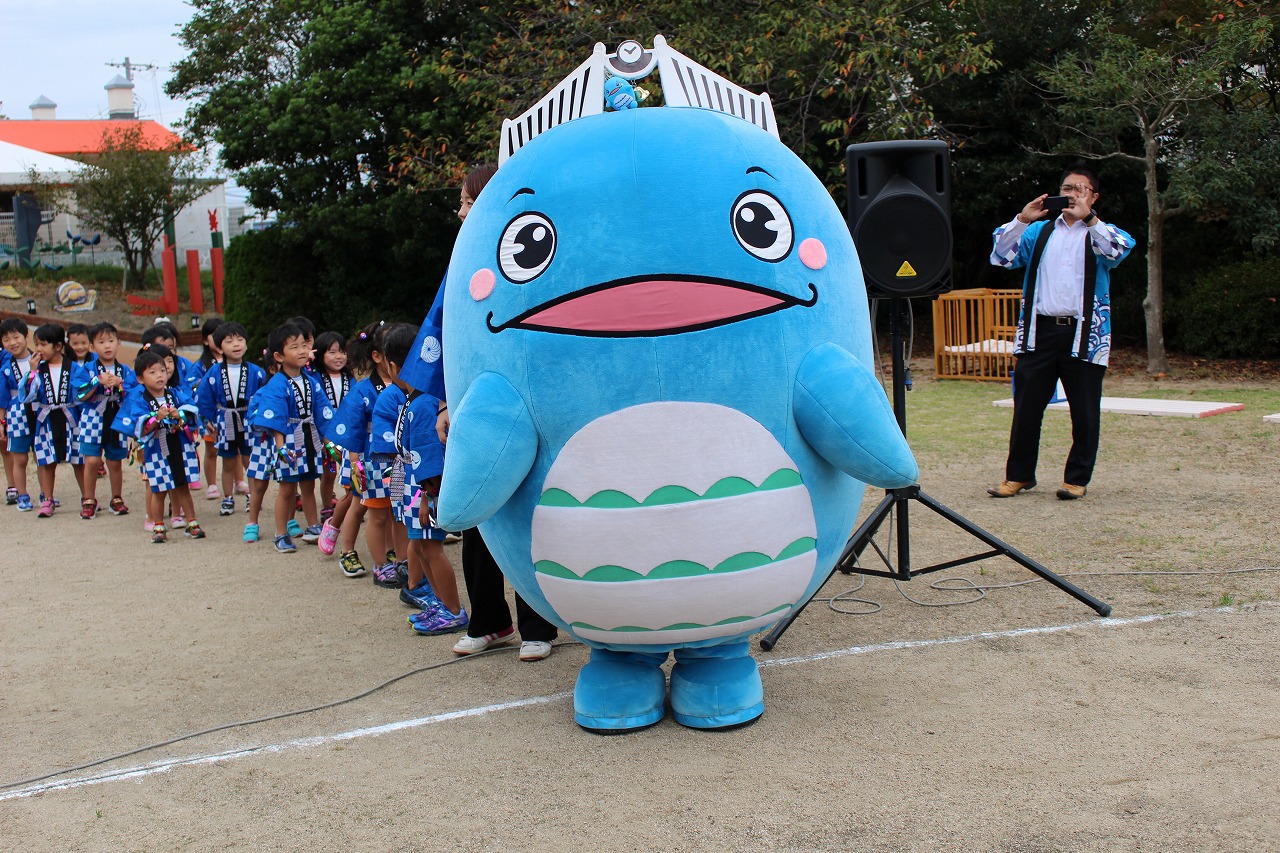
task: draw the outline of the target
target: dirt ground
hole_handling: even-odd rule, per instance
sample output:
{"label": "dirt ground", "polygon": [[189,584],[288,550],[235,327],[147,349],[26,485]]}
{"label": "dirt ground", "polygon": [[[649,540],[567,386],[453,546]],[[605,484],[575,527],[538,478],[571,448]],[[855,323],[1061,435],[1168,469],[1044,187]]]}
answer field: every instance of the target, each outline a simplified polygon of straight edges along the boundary
{"label": "dirt ground", "polygon": [[[221,518],[201,500],[209,539],[152,546],[141,531],[142,513],[82,522],[68,501],[49,521],[1,509],[0,630],[0,850],[443,850],[1280,851],[1280,676],[1280,571],[1276,570],[1280,425],[1262,423],[1259,408],[1199,420],[1104,415],[1102,457],[1087,499],[1067,503],[1052,495],[1068,439],[1065,416],[1047,416],[1040,488],[1008,501],[992,501],[983,490],[1002,470],[1009,413],[990,406],[1006,389],[982,385],[954,420],[960,441],[922,417],[917,450],[925,492],[1115,607],[1108,620],[1044,582],[990,589],[981,601],[946,608],[921,605],[972,598],[972,592],[931,589],[932,579],[959,576],[990,587],[1030,580],[1031,573],[1001,558],[905,582],[869,577],[846,615],[815,601],[771,652],[761,651],[767,710],[752,727],[717,734],[687,730],[669,720],[640,733],[604,739],[575,727],[569,695],[586,649],[565,644],[543,663],[520,663],[511,651],[458,660],[448,651],[455,638],[413,636],[394,593],[342,577],[335,563],[308,546],[292,557],[238,541],[243,515]],[[1271,383],[1233,376],[1160,382],[1118,370],[1106,393],[1278,401]],[[37,783],[12,784],[191,732],[348,698],[413,669],[436,665],[355,701],[311,713],[210,734]],[[912,561],[918,567],[982,550],[980,545],[917,506],[911,510]],[[910,404],[918,414],[938,404],[926,365],[920,365]],[[820,595],[829,597],[858,585],[860,576],[836,575]],[[128,503],[141,508],[141,487],[130,471]],[[868,489],[864,515],[880,497]]]}

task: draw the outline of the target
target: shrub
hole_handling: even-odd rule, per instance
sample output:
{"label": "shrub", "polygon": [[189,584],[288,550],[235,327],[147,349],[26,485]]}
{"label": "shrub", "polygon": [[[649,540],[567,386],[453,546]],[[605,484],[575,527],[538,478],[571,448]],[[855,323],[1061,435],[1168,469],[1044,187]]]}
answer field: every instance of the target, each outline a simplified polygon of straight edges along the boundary
{"label": "shrub", "polygon": [[1280,288],[1280,258],[1268,257],[1241,260],[1195,276],[1170,308],[1175,328],[1170,337],[1178,349],[1189,354],[1210,357],[1280,358]]}

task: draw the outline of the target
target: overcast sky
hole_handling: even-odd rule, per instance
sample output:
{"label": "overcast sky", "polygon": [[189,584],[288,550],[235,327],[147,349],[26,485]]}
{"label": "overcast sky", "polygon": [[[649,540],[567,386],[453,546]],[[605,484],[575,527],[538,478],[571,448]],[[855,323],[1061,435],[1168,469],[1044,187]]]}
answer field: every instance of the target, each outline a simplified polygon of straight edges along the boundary
{"label": "overcast sky", "polygon": [[58,104],[58,119],[90,119],[107,117],[106,83],[125,69],[109,67],[107,63],[123,63],[127,56],[135,64],[157,66],[155,70],[134,70],[135,95],[140,115],[173,127],[183,116],[184,105],[163,95],[163,86],[171,76],[171,66],[184,56],[175,33],[191,18],[192,8],[182,0],[0,0],[0,110],[11,119],[30,119],[29,105],[43,94]]}
{"label": "overcast sky", "polygon": [[[0,0],[0,113],[14,120],[31,118],[30,104],[43,94],[56,103],[58,119],[103,119],[107,117],[107,94],[103,86],[117,74],[124,75],[124,68],[112,67],[107,63],[123,63],[126,57],[136,65],[156,65],[155,70],[135,68],[134,91],[139,116],[174,128],[185,113],[185,103],[164,96],[163,87],[172,75],[171,67],[185,55],[175,34],[192,16],[192,8],[183,0]],[[230,203],[243,203],[245,193],[232,182],[227,189]]]}

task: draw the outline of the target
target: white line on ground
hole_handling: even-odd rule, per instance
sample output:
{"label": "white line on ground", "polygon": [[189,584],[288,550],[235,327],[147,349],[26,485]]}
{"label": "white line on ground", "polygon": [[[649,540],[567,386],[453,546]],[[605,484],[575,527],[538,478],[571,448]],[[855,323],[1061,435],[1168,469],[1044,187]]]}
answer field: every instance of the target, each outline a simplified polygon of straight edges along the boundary
{"label": "white line on ground", "polygon": [[[394,732],[454,720],[549,703],[571,697],[571,692],[558,693],[469,708],[332,734],[295,739],[278,743],[208,754],[161,760],[152,763],[74,778],[44,782],[0,794],[0,801],[29,797],[40,793],[73,789],[119,780],[140,778],[182,767],[223,762],[256,755],[275,753]],[[1089,629],[1123,627],[1212,614],[1254,610],[1269,606],[1266,602],[1242,607],[1223,607],[1121,618],[1101,618],[1083,622],[1006,630],[924,640],[900,641],[853,647],[788,658],[761,661],[761,667],[785,666],[855,655],[965,643],[985,639],[1003,639]]]}

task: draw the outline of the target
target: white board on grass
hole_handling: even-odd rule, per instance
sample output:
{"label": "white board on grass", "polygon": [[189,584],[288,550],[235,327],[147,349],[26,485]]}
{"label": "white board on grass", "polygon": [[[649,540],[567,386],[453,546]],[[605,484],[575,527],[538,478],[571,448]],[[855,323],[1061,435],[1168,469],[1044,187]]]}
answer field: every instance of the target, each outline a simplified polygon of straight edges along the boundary
{"label": "white board on grass", "polygon": [[[1233,411],[1244,411],[1244,404],[1223,402],[1112,397],[1104,397],[1101,401],[1101,411],[1112,413],[1155,416],[1192,417],[1207,417]],[[992,402],[995,407],[1010,408],[1014,407],[1012,397]],[[1047,408],[1051,410],[1067,411],[1069,406],[1067,402],[1051,403]]]}

